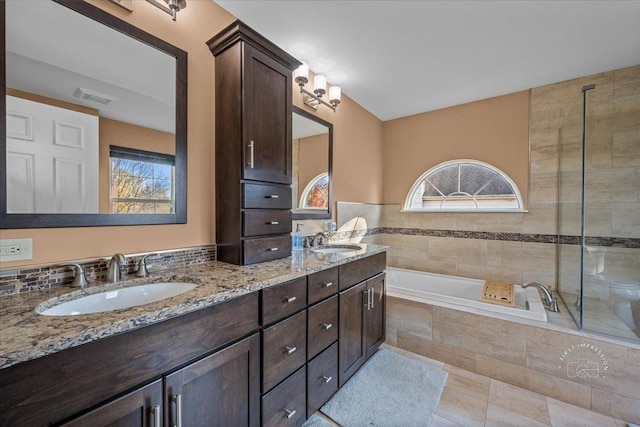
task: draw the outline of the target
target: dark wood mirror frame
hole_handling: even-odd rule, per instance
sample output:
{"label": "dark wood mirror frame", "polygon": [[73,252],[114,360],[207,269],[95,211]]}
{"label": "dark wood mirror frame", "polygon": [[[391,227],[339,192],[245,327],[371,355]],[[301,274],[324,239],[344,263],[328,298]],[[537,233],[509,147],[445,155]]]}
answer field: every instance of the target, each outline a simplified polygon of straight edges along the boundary
{"label": "dark wood mirror frame", "polygon": [[[6,96],[2,96],[0,106],[0,229],[45,228],[99,226],[169,224],[183,224],[187,222],[187,53],[180,49],[84,1],[70,0],[52,0],[99,23],[107,26],[174,57],[176,61],[176,121],[175,138],[176,142],[175,161],[175,213],[171,214],[13,214],[7,213],[6,143]],[[0,42],[2,46],[2,63],[0,67],[0,77],[2,92],[6,93],[5,23],[5,2],[0,0]]]}
{"label": "dark wood mirror frame", "polygon": [[[326,213],[292,213],[292,220],[311,219],[332,219],[333,191],[332,170],[333,148],[333,125],[326,121],[305,110],[294,105],[292,112],[327,127],[329,130],[328,136],[329,140],[328,167],[329,186],[328,189],[328,209]],[[293,203],[297,203],[297,201],[293,199]]]}

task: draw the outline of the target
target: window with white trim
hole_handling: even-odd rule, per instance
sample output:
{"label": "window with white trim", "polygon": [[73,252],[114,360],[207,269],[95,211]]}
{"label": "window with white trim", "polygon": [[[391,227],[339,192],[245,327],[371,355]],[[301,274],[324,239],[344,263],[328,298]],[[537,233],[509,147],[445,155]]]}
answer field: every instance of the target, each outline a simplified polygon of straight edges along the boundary
{"label": "window with white trim", "polygon": [[523,206],[520,193],[516,185],[510,177],[496,167],[480,161],[479,160],[455,160],[442,163],[432,168],[419,177],[412,187],[406,199],[404,207],[404,211],[521,211]]}

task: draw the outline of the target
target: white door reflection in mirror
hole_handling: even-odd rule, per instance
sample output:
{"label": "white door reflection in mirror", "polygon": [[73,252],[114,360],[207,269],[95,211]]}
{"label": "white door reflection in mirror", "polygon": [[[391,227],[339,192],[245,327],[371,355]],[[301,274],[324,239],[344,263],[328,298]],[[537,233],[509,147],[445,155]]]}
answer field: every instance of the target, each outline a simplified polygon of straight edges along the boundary
{"label": "white door reflection in mirror", "polygon": [[9,213],[98,213],[98,116],[93,115],[15,97],[7,95],[7,209]]}

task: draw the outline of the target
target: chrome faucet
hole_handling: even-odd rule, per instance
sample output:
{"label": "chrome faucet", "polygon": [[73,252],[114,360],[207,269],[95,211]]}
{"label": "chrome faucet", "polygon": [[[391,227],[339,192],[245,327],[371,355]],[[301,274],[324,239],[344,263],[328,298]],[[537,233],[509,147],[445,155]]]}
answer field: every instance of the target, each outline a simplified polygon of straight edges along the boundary
{"label": "chrome faucet", "polygon": [[84,269],[82,265],[75,263],[68,263],[64,264],[58,265],[58,267],[72,267],[74,271],[74,278],[70,286],[75,287],[83,288],[88,285],[88,281],[86,277]]}
{"label": "chrome faucet", "polygon": [[120,268],[126,261],[124,255],[120,253],[116,253],[110,260],[109,262],[106,279],[107,282],[112,283],[117,282],[121,280],[121,272]]}
{"label": "chrome faucet", "polygon": [[311,244],[312,247],[316,247],[320,245],[326,244],[328,241],[328,237],[327,233],[323,232],[317,232],[312,239]]}
{"label": "chrome faucet", "polygon": [[543,300],[545,306],[549,311],[554,312],[560,312],[558,305],[557,298],[553,297],[551,289],[544,286],[536,282],[527,282],[523,284],[520,287],[525,288],[533,286],[540,290],[542,290],[545,295],[544,302]]}

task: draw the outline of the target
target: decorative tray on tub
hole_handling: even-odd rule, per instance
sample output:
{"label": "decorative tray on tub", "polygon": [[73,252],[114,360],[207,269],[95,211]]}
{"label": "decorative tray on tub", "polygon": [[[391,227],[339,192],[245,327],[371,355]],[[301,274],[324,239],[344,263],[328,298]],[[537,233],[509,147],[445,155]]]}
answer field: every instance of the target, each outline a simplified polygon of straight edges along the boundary
{"label": "decorative tray on tub", "polygon": [[515,307],[514,289],[514,285],[509,283],[486,280],[484,284],[482,292],[479,301],[494,304],[512,307]]}

